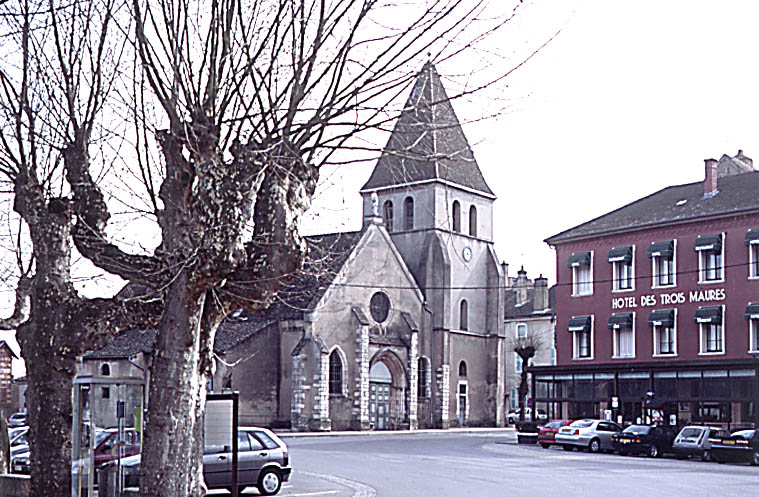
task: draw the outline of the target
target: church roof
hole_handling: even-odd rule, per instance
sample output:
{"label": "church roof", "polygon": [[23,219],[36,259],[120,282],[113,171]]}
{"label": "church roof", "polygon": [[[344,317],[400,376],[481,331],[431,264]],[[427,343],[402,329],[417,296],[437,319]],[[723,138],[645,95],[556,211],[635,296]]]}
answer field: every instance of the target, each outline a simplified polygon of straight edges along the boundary
{"label": "church roof", "polygon": [[[268,309],[255,313],[240,311],[226,317],[217,330],[214,348],[215,352],[223,352],[235,346],[262,330],[275,321],[291,319],[301,319],[303,314],[314,307],[332,282],[360,239],[362,233],[357,231],[305,237],[309,248],[302,272],[279,291],[277,298]],[[138,327],[120,333],[112,343],[96,351],[90,351],[84,354],[84,359],[115,359],[128,358],[140,353],[151,353],[155,344],[156,331],[148,327]],[[128,284],[119,294],[133,296],[144,294],[144,289],[135,288]]]}
{"label": "church roof", "polygon": [[473,190],[489,196],[494,196],[484,178],[434,65],[429,61],[418,74],[409,97],[388,141],[369,179],[360,191],[367,191],[425,181],[444,181]]}

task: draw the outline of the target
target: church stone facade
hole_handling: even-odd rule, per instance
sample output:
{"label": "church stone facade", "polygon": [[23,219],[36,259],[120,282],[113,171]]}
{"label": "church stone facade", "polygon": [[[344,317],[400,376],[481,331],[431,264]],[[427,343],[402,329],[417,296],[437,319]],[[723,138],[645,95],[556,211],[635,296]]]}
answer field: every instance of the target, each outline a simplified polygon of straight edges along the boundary
{"label": "church stone facade", "polygon": [[248,416],[251,423],[288,424],[295,430],[374,430],[473,425],[496,426],[504,425],[505,383],[504,287],[506,278],[493,248],[493,203],[495,199],[480,170],[434,66],[428,63],[418,74],[407,103],[372,174],[360,192],[363,198],[363,230],[309,238],[310,252],[304,274],[285,289],[281,301],[263,313],[228,318],[247,320],[251,332],[243,339],[224,345],[225,329],[220,330],[219,362],[213,384],[215,390],[230,388],[241,391],[241,418]]}
{"label": "church stone facade", "polygon": [[[433,64],[426,64],[417,76],[407,102],[370,177],[360,192],[363,198],[363,225],[360,231],[306,237],[310,249],[302,272],[280,292],[278,300],[267,310],[252,315],[241,310],[227,317],[217,332],[215,344],[216,370],[207,387],[216,392],[232,389],[239,392],[239,423],[297,430],[382,430],[461,426],[503,426],[505,419],[507,342],[504,321],[506,275],[493,249],[493,194],[484,179]],[[104,361],[143,359],[146,371],[150,361],[151,338],[132,330],[104,356],[102,351],[83,358],[95,369]]]}

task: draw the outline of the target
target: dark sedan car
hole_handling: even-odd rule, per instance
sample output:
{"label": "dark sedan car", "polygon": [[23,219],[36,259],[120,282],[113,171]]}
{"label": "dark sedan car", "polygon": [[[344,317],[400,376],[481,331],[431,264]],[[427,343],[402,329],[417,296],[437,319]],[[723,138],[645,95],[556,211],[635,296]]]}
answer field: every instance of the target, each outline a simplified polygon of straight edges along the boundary
{"label": "dark sedan car", "polygon": [[622,431],[612,436],[612,445],[617,452],[621,455],[634,454],[646,454],[651,457],[660,457],[663,453],[672,451],[672,445],[676,435],[675,431],[671,428],[667,426],[631,425]]}
{"label": "dark sedan car", "polygon": [[539,431],[538,442],[543,448],[548,448],[552,445],[556,445],[555,436],[556,434],[561,427],[568,425],[572,421],[566,420],[553,420],[541,427]]}
{"label": "dark sedan car", "polygon": [[753,465],[759,465],[759,429],[748,431],[742,431],[725,438],[711,439],[711,447],[712,459],[720,463],[724,463],[729,461],[736,462],[749,462]]}

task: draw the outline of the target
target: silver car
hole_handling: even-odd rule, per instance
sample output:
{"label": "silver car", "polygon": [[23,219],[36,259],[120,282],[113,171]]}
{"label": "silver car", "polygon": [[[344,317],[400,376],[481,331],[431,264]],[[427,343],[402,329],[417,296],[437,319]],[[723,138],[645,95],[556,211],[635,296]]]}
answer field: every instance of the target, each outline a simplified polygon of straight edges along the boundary
{"label": "silver car", "polygon": [[683,459],[689,457],[698,457],[704,461],[709,461],[712,459],[711,454],[711,444],[710,439],[725,438],[731,434],[723,429],[705,426],[686,426],[679,432],[674,441],[672,447],[675,456],[679,459]]}
{"label": "silver car", "polygon": [[559,429],[555,436],[555,443],[570,451],[576,448],[579,450],[587,448],[591,452],[596,453],[602,451],[612,451],[611,437],[616,433],[622,431],[621,427],[615,423],[609,421],[588,419],[582,419],[574,421],[570,424]]}
{"label": "silver car", "polygon": [[[289,461],[288,450],[284,442],[271,431],[263,428],[242,428],[238,428],[238,488],[240,493],[245,487],[255,486],[261,495],[272,495],[278,493],[282,483],[288,481],[292,471]],[[232,447],[206,445],[203,456],[203,476],[208,489],[232,489]],[[139,487],[140,473],[140,454],[122,459],[121,465],[126,487]],[[106,471],[114,472],[116,469],[114,461],[105,466]]]}

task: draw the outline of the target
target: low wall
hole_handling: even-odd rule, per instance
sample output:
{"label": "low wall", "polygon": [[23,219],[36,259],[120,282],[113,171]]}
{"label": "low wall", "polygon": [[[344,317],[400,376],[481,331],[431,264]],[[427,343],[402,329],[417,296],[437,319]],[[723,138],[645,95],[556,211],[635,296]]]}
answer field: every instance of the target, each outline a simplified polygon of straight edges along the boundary
{"label": "low wall", "polygon": [[29,495],[30,487],[30,478],[28,475],[6,474],[2,474],[0,477],[0,497],[26,497]]}

